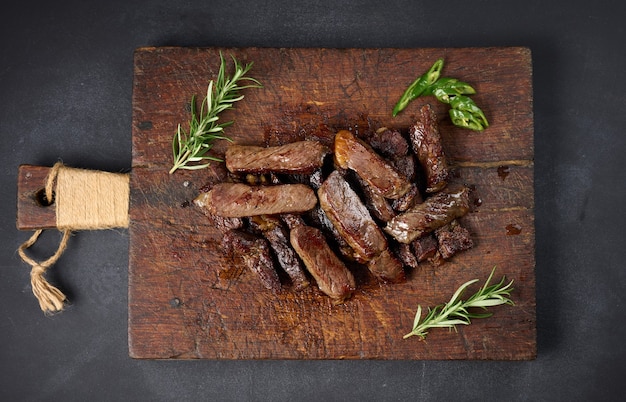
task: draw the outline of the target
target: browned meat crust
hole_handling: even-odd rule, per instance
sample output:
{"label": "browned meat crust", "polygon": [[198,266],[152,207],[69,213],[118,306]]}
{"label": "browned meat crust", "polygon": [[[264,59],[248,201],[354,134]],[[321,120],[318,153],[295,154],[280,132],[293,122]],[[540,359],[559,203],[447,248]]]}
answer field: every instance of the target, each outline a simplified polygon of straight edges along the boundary
{"label": "browned meat crust", "polygon": [[288,275],[296,291],[304,290],[310,284],[303,267],[295,251],[290,244],[289,235],[288,231],[280,220],[276,217],[262,216],[257,216],[250,219],[251,226],[262,233],[264,237],[268,240],[279,264]]}
{"label": "browned meat crust", "polygon": [[371,216],[355,192],[338,172],[334,170],[324,182],[318,191],[318,195],[321,207],[333,225],[350,246],[354,249],[357,260],[361,262],[368,262],[387,248],[387,242],[383,233]]}
{"label": "browned meat crust", "polygon": [[411,243],[411,247],[416,257],[418,262],[420,262],[434,258],[437,251],[438,244],[434,234],[431,233],[415,240]]}
{"label": "browned meat crust", "polygon": [[428,105],[424,105],[420,111],[420,119],[411,127],[409,131],[412,147],[425,172],[426,178],[426,192],[431,193],[439,191],[445,187],[447,183],[449,172],[446,157],[443,150],[435,111]]}
{"label": "browned meat crust", "polygon": [[[388,222],[397,214],[394,210],[387,199],[374,189],[364,180],[360,176],[356,175],[356,181],[361,192],[367,208],[374,218],[382,222]],[[402,197],[400,199],[404,198],[406,194]]]}
{"label": "browned meat crust", "polygon": [[369,270],[378,278],[386,282],[403,282],[406,278],[402,263],[392,254],[388,248],[384,250],[367,264]]}
{"label": "browned meat crust", "polygon": [[307,211],[315,207],[317,199],[312,189],[302,184],[289,184],[269,186],[251,186],[240,183],[219,183],[212,187],[208,192],[200,194],[194,201],[197,205],[202,205],[211,214],[226,217],[245,217],[268,214],[295,213]]}
{"label": "browned meat crust", "polygon": [[400,242],[405,243],[410,243],[421,236],[445,225],[453,220],[466,214],[469,210],[469,190],[466,186],[455,190],[448,188],[428,198],[421,204],[419,204],[392,219],[385,228],[386,232]]}
{"label": "browned meat crust", "polygon": [[356,285],[354,277],[341,260],[332,251],[322,233],[319,229],[304,225],[298,225],[291,229],[290,236],[290,242],[315,280],[320,290],[324,293],[338,302],[342,302],[351,296],[356,287]]}
{"label": "browned meat crust", "polygon": [[236,230],[230,230],[224,234],[222,245],[225,251],[233,256],[241,258],[245,266],[256,274],[265,288],[276,292],[281,289],[281,285],[280,280],[274,266],[269,244],[265,239],[248,233]]}
{"label": "browned meat crust", "polygon": [[259,174],[268,173],[301,174],[309,174],[321,167],[325,156],[330,153],[330,149],[324,145],[316,141],[300,141],[280,146],[270,147],[264,147],[240,145],[234,144],[229,146],[225,154],[225,158],[226,166],[230,172],[237,173],[250,173]]}
{"label": "browned meat crust", "polygon": [[458,252],[473,248],[473,242],[467,229],[463,227],[455,219],[452,222],[436,230],[435,234],[437,238],[438,246],[438,251],[443,259],[449,259]]}
{"label": "browned meat crust", "polygon": [[395,199],[400,197],[406,193],[410,187],[410,183],[379,155],[366,143],[346,130],[340,130],[335,137],[335,160],[339,167],[353,170],[373,188],[386,198]]}

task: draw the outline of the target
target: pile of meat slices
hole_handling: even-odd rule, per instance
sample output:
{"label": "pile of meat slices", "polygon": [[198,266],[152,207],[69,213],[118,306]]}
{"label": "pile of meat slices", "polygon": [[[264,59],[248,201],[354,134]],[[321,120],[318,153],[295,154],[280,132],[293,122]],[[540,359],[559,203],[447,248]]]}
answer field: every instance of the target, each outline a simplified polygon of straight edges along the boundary
{"label": "pile of meat slices", "polygon": [[469,212],[469,187],[448,185],[449,169],[442,146],[435,112],[428,104],[420,109],[419,119],[405,134],[384,128],[360,137],[347,130],[336,132],[333,150],[317,141],[301,141],[274,147],[261,147],[232,144],[226,151],[225,163],[229,173],[227,181],[218,183],[202,192],[193,202],[223,231],[223,251],[239,256],[248,269],[256,273],[266,288],[273,290],[282,289],[277,265],[285,272],[296,291],[309,287],[311,276],[321,291],[337,302],[342,302],[354,293],[356,286],[354,275],[347,265],[354,269],[353,264],[361,266],[383,282],[405,281],[405,270],[415,269],[423,260],[438,264],[473,245],[469,232],[456,220]]}

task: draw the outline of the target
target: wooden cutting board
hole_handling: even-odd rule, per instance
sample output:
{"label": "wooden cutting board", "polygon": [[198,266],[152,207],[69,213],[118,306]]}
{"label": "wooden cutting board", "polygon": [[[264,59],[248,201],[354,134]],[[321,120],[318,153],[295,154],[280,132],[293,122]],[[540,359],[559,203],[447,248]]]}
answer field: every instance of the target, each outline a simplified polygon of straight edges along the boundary
{"label": "wooden cutting board", "polygon": [[[132,358],[185,359],[473,359],[522,360],[536,357],[533,159],[532,71],[529,48],[348,49],[208,48],[140,48],[135,53],[132,131],[133,139],[130,212],[129,313],[129,348]],[[346,128],[358,132],[374,125],[407,130],[422,104],[429,102],[437,109],[444,146],[454,170],[454,181],[472,186],[476,195],[473,211],[461,220],[471,232],[476,246],[440,266],[423,263],[419,269],[409,272],[406,284],[380,284],[363,273],[357,273],[359,290],[345,304],[335,305],[314,286],[298,293],[286,287],[278,296],[264,289],[252,273],[239,268],[236,261],[221,253],[220,234],[191,202],[220,169],[219,163],[206,170],[168,172],[172,164],[171,143],[178,124],[187,125],[191,95],[205,96],[208,80],[216,78],[220,51],[244,62],[255,62],[250,75],[260,80],[265,88],[245,90],[245,99],[221,117],[236,122],[227,132],[238,144],[277,145],[300,139],[316,139],[330,143],[335,130]],[[493,316],[456,330],[433,329],[424,343],[416,337],[402,339],[410,331],[417,306],[427,307],[446,302],[461,283],[476,278],[482,285],[495,265],[498,281],[503,275],[514,280],[513,305],[492,308]],[[467,81],[478,90],[473,98],[486,114],[492,126],[480,133],[451,126],[446,107],[432,98],[418,99],[395,119],[390,112],[405,88],[439,57],[445,58],[444,75]],[[226,145],[218,142],[215,155],[223,154]]]}

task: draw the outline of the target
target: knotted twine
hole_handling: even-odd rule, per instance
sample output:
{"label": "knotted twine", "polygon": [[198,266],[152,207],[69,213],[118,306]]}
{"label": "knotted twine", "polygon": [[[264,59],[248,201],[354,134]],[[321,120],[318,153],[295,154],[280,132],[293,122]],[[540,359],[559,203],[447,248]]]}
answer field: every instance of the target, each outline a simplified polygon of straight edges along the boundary
{"label": "knotted twine", "polygon": [[56,263],[65,250],[72,231],[101,229],[122,228],[128,227],[129,221],[128,211],[129,205],[129,175],[71,168],[59,162],[53,166],[46,179],[45,186],[45,196],[49,203],[55,205],[57,229],[63,233],[59,246],[55,253],[46,260],[37,261],[26,254],[26,250],[35,244],[43,230],[39,229],[25,242],[19,247],[18,252],[23,261],[31,266],[30,278],[32,290],[43,312],[47,314],[63,311],[67,298],[60,290],[49,283],[44,276],[45,271]]}

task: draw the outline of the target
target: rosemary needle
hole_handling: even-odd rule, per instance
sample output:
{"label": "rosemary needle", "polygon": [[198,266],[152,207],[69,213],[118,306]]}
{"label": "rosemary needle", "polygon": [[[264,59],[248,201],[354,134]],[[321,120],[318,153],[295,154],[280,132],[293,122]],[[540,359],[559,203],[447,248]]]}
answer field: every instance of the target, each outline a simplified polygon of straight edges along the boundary
{"label": "rosemary needle", "polygon": [[[173,173],[178,169],[196,170],[207,167],[211,161],[221,161],[221,159],[208,155],[208,151],[212,148],[213,142],[218,139],[230,140],[228,136],[223,135],[225,127],[232,125],[233,121],[218,123],[220,113],[233,107],[234,102],[241,101],[245,97],[238,92],[247,88],[259,88],[263,86],[254,78],[244,76],[251,68],[253,63],[242,65],[232,56],[235,68],[232,77],[226,76],[226,63],[220,51],[220,66],[216,81],[211,80],[208,85],[207,94],[202,103],[199,114],[196,110],[195,94],[191,101],[191,119],[189,123],[189,129],[188,133],[179,124],[172,143],[174,162],[169,174]],[[243,85],[239,83],[248,83]]]}
{"label": "rosemary needle", "polygon": [[491,280],[495,271],[494,267],[486,282],[478,291],[465,301],[461,300],[460,298],[465,289],[478,281],[478,279],[470,280],[459,287],[453,295],[448,303],[437,306],[429,310],[424,318],[420,323],[422,308],[418,305],[417,311],[415,317],[412,331],[402,337],[405,339],[413,336],[417,336],[424,340],[430,328],[447,328],[454,329],[456,325],[469,325],[472,318],[485,318],[490,317],[493,313],[473,313],[467,310],[470,308],[482,308],[484,311],[488,307],[504,304],[514,305],[513,301],[509,299],[510,293],[513,289],[511,286],[513,281],[505,285],[505,277],[499,283],[489,286]]}

